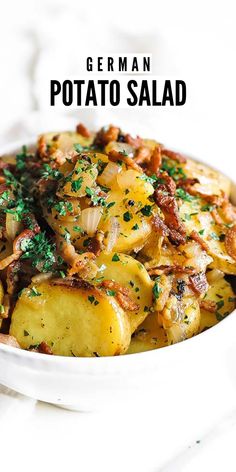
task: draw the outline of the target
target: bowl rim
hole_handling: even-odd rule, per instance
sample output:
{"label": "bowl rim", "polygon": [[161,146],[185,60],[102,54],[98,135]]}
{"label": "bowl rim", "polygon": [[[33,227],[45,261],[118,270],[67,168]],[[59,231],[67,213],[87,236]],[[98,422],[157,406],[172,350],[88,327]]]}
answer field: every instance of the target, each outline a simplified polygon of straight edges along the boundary
{"label": "bowl rim", "polygon": [[[85,357],[79,357],[55,355],[46,355],[41,353],[33,352],[0,343],[0,353],[10,354],[17,358],[24,358],[28,360],[40,360],[43,365],[49,362],[49,363],[57,365],[63,363],[75,364],[81,367],[88,368],[92,372],[94,367],[100,365],[103,370],[104,365],[110,364],[110,360],[113,359],[112,363],[116,365],[127,366],[127,368],[134,363],[136,359],[140,361],[140,357],[146,359],[155,353],[155,357],[160,357],[165,353],[170,353],[174,350],[178,349],[178,351],[188,348],[189,343],[195,344],[199,338],[206,341],[214,332],[223,331],[223,325],[225,328],[227,324],[232,322],[233,315],[236,315],[236,307],[232,312],[217,324],[196,335],[181,342],[172,345],[164,346],[160,348],[117,356]],[[0,156],[3,154],[10,154],[18,152],[23,145],[30,146],[34,146],[38,136],[33,136],[25,139],[22,139],[0,146]],[[187,157],[201,164],[206,165],[211,169],[219,172],[225,176],[225,174],[217,168],[183,151],[172,148]],[[225,177],[230,179],[232,186],[236,188],[236,182],[228,176]]]}

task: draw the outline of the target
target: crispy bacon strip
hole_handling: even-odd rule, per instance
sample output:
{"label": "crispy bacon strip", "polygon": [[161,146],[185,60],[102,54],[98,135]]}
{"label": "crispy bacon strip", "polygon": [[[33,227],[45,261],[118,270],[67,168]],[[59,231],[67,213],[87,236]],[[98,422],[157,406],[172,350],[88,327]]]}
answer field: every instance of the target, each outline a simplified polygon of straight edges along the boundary
{"label": "crispy bacon strip", "polygon": [[205,252],[209,251],[209,248],[207,244],[201,237],[197,231],[193,230],[190,235],[191,240],[192,239],[200,245]]}
{"label": "crispy bacon strip", "polygon": [[148,167],[148,171],[150,175],[158,175],[159,172],[162,164],[162,157],[161,150],[161,146],[156,146],[151,156],[151,158]]}
{"label": "crispy bacon strip", "polygon": [[152,268],[147,270],[150,276],[157,275],[173,273],[181,273],[188,274],[192,275],[196,273],[196,269],[189,267],[185,267],[179,265],[179,264],[175,264],[172,266],[164,266],[162,265],[156,268]]}
{"label": "crispy bacon strip", "polygon": [[159,183],[158,188],[159,192],[160,190],[164,192],[169,194],[170,196],[174,196],[176,192],[176,184],[175,182],[169,174],[165,171],[163,172],[158,174],[158,176],[163,183]]}
{"label": "crispy bacon strip", "polygon": [[143,139],[138,136],[135,137],[137,138],[133,138],[130,134],[126,134],[124,137],[124,141],[128,144],[135,148],[135,149],[139,149],[142,145],[143,147]]}
{"label": "crispy bacon strip", "polygon": [[209,312],[214,313],[217,311],[217,306],[215,302],[211,300],[201,300],[200,303],[200,308],[201,308]]}
{"label": "crispy bacon strip", "polygon": [[231,223],[235,221],[236,221],[236,207],[235,207],[227,200],[226,200],[222,203],[221,210],[223,215],[227,223]]}
{"label": "crispy bacon strip", "polygon": [[145,146],[141,146],[137,151],[134,159],[137,164],[142,164],[147,163],[150,161],[151,157],[151,152],[150,148],[149,148]]}
{"label": "crispy bacon strip", "polygon": [[23,252],[21,248],[21,244],[24,239],[32,239],[40,230],[39,226],[37,226],[34,230],[26,229],[21,232],[15,239],[13,243],[13,254],[10,255],[0,261],[0,270],[3,270],[13,262],[18,260],[21,256]]}
{"label": "crispy bacon strip", "polygon": [[226,234],[225,241],[225,246],[228,253],[236,262],[236,224],[231,228],[229,228]]}
{"label": "crispy bacon strip", "polygon": [[52,349],[50,347],[44,340],[43,342],[41,342],[38,348],[38,352],[43,354],[52,355],[53,355]]}
{"label": "crispy bacon strip", "polygon": [[192,189],[192,186],[199,182],[200,181],[196,178],[187,178],[185,179],[179,179],[177,182],[177,187],[180,188],[178,187],[182,188],[189,193]]}
{"label": "crispy bacon strip", "polygon": [[48,150],[46,141],[44,136],[43,135],[39,137],[37,147],[39,155],[42,159],[43,160],[47,160],[48,158]]}
{"label": "crispy bacon strip", "polygon": [[211,212],[211,214],[213,218],[218,225],[223,225],[224,223],[218,212],[216,208],[214,208]]}
{"label": "crispy bacon strip", "polygon": [[119,134],[120,130],[119,128],[112,125],[109,125],[111,126],[107,129],[102,128],[97,134],[95,138],[94,143],[95,144],[103,146],[106,146],[109,142],[113,141],[117,141]]}
{"label": "crispy bacon strip", "polygon": [[187,159],[182,155],[178,153],[168,149],[165,148],[161,150],[162,154],[163,155],[179,163],[186,163],[187,161]]}
{"label": "crispy bacon strip", "polygon": [[205,293],[207,293],[206,292],[208,288],[208,283],[206,278],[206,274],[202,272],[200,272],[198,273],[190,276],[189,279],[190,285],[194,292],[199,295]]}
{"label": "crispy bacon strip", "polygon": [[77,133],[82,135],[83,137],[88,138],[92,135],[91,134],[87,127],[85,126],[81,123],[79,123],[76,127],[76,131]]}
{"label": "crispy bacon strip", "polygon": [[156,232],[163,236],[169,236],[170,232],[169,228],[167,226],[164,222],[159,216],[160,215],[154,215],[152,219],[152,225],[155,231]]}
{"label": "crispy bacon strip", "polygon": [[165,218],[165,222],[168,227],[178,232],[183,236],[187,235],[186,234],[185,228],[183,223],[181,220],[179,215],[177,202],[174,196],[166,195],[162,190],[162,189],[157,188],[154,193],[154,199],[157,204],[161,209],[163,212]]}
{"label": "crispy bacon strip", "polygon": [[132,296],[129,290],[118,283],[111,280],[104,280],[101,284],[100,286],[105,288],[106,289],[115,291],[115,295],[114,295],[121,307],[126,311],[136,311],[139,309],[139,305],[131,298]]}
{"label": "crispy bacon strip", "polygon": [[95,255],[94,253],[90,252],[86,252],[82,254],[78,254],[75,249],[73,245],[65,240],[63,237],[57,235],[57,246],[58,250],[61,254],[66,263],[71,267],[69,270],[68,274],[71,278],[74,274],[80,273],[85,269],[89,262],[94,260],[96,256]]}
{"label": "crispy bacon strip", "polygon": [[110,161],[115,162],[120,161],[124,162],[127,166],[141,173],[143,173],[143,169],[130,157],[129,156],[125,156],[117,151],[115,150],[113,150],[109,152],[108,157]]}

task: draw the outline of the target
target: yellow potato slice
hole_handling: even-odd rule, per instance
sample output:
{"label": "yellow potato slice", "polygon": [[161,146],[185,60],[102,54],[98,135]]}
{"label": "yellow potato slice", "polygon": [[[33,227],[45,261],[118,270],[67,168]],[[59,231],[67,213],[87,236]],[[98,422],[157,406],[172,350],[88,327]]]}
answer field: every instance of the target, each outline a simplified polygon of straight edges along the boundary
{"label": "yellow potato slice", "polygon": [[202,211],[206,206],[205,202],[201,199],[194,199],[190,202],[184,201],[180,208],[180,214],[186,226],[189,235],[193,230],[198,231],[201,237],[207,244],[209,249],[207,252],[213,259],[210,267],[219,269],[228,274],[236,275],[236,261],[227,253],[224,241],[224,238],[227,231],[227,228],[216,223],[211,214],[210,211]]}
{"label": "yellow potato slice", "polygon": [[99,267],[98,277],[102,280],[112,280],[129,289],[132,298],[139,306],[138,311],[126,311],[130,322],[132,333],[147,316],[150,311],[150,308],[152,304],[152,291],[153,283],[143,265],[129,255],[113,253],[111,254],[102,254],[97,258],[96,262]]}
{"label": "yellow potato slice", "polygon": [[130,354],[152,350],[167,346],[168,344],[167,336],[165,330],[159,326],[156,313],[150,313],[141,325],[137,329],[133,334],[131,340],[130,346],[126,352],[126,354]]}
{"label": "yellow potato slice", "polygon": [[210,285],[204,300],[209,300],[215,302],[217,305],[217,309],[216,313],[212,313],[206,310],[201,309],[201,318],[200,331],[204,330],[215,325],[229,314],[235,309],[236,302],[236,298],[230,283],[226,281],[224,277],[221,277]]}
{"label": "yellow potato slice", "polygon": [[10,334],[16,338],[22,348],[27,349],[44,341],[51,347],[53,354],[65,356],[111,356],[124,353],[129,346],[131,333],[129,319],[114,297],[110,297],[101,291],[89,285],[80,286],[75,281],[74,286],[57,285],[53,282],[43,283],[25,289],[17,303],[12,316]]}
{"label": "yellow potato slice", "polygon": [[204,164],[192,160],[188,158],[186,163],[183,166],[184,172],[188,178],[194,178],[198,179],[199,183],[195,184],[194,188],[202,193],[209,195],[221,195],[222,189],[228,197],[230,195],[231,185],[230,179],[225,176],[221,173],[211,168]]}

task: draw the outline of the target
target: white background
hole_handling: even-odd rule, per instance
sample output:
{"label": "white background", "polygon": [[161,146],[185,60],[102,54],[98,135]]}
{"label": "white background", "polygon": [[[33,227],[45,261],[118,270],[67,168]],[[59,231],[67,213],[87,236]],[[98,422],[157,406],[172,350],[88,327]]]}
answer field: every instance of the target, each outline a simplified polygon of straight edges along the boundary
{"label": "white background", "polygon": [[[47,130],[65,126],[81,121],[92,126],[112,122],[129,131],[147,135],[190,153],[217,166],[230,175],[235,174],[235,136],[236,76],[235,63],[236,37],[234,1],[219,1],[156,1],[135,2],[121,1],[117,2],[91,1],[84,2],[64,0],[36,1],[10,1],[2,1],[0,16],[0,144]],[[192,391],[186,407],[186,400],[176,406],[176,414],[169,414],[168,405],[149,404],[146,398],[141,406],[134,404],[130,412],[122,405],[117,405],[117,411],[83,414],[69,412],[21,398],[13,398],[8,394],[0,394],[1,467],[5,461],[5,470],[61,471],[65,470],[96,471],[176,471],[223,470],[236,471],[236,460],[234,456],[236,425],[235,391],[230,391],[230,375],[226,371],[216,388],[217,403],[213,397],[209,408],[198,402],[202,388],[207,399],[207,384],[199,387],[199,391]],[[45,80],[59,76],[78,75],[81,69],[81,55],[147,52],[153,53],[153,73],[157,75],[174,75],[187,82],[188,102],[185,107],[173,110],[107,110],[55,113],[45,108]],[[196,414],[191,421],[192,408]],[[173,403],[175,400],[175,387],[173,391]]]}

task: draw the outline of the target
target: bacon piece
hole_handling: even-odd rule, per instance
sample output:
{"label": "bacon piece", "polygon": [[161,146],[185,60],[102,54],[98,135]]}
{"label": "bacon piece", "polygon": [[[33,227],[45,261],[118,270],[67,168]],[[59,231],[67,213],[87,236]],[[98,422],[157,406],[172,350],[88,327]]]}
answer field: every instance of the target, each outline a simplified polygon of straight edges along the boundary
{"label": "bacon piece", "polygon": [[157,204],[161,209],[163,212],[165,218],[165,222],[166,224],[169,228],[177,231],[185,237],[186,233],[184,225],[180,218],[178,210],[177,200],[173,197],[175,196],[166,195],[163,191],[158,188],[157,188],[154,193],[154,199]]}
{"label": "bacon piece", "polygon": [[163,183],[159,183],[158,188],[159,192],[160,190],[164,192],[170,194],[168,195],[174,196],[176,192],[176,184],[175,182],[169,174],[165,171],[163,172],[158,174],[158,176]]}
{"label": "bacon piece", "polygon": [[44,136],[43,135],[39,137],[37,147],[39,156],[43,159],[41,160],[47,160],[48,158],[48,149],[46,140]]}
{"label": "bacon piece", "polygon": [[84,277],[87,274],[86,269],[91,269],[90,264],[95,258],[95,254],[91,252],[86,252],[82,254],[78,254],[72,244],[68,242],[62,237],[57,235],[57,246],[58,250],[67,264],[72,267],[68,270],[68,274],[70,277],[77,273],[82,274],[85,269]]}
{"label": "bacon piece", "polygon": [[151,157],[151,152],[150,148],[149,148],[145,146],[141,146],[137,151],[137,152],[135,156],[134,161],[138,164],[142,164],[147,163],[150,161]]}
{"label": "bacon piece", "polygon": [[117,127],[111,125],[108,129],[106,129],[102,128],[97,134],[95,138],[94,143],[95,144],[103,146],[106,146],[109,142],[113,141],[117,141],[119,135],[120,129]]}
{"label": "bacon piece", "polygon": [[235,221],[236,221],[236,207],[235,207],[227,200],[226,200],[222,203],[221,210],[223,215],[227,223],[231,223]]}
{"label": "bacon piece", "polygon": [[94,255],[99,256],[101,251],[101,243],[97,237],[91,237],[89,240],[87,247],[86,245],[88,252],[90,252],[94,254]]}
{"label": "bacon piece", "polygon": [[226,234],[225,241],[225,246],[228,253],[236,262],[236,224],[231,228],[229,228]]}
{"label": "bacon piece", "polygon": [[127,166],[141,173],[143,173],[143,169],[130,157],[129,156],[125,156],[117,151],[116,150],[112,150],[111,152],[110,150],[108,157],[110,161],[115,162],[120,161],[124,162]]}
{"label": "bacon piece", "polygon": [[42,341],[38,347],[38,352],[43,354],[52,355],[53,355],[52,349],[50,347],[44,340],[43,343]]}
{"label": "bacon piece", "polygon": [[193,230],[190,235],[191,240],[192,239],[200,245],[205,252],[209,251],[209,248],[207,244],[201,237],[197,231]]}
{"label": "bacon piece", "polygon": [[163,236],[169,236],[170,231],[166,224],[164,222],[159,216],[160,215],[154,215],[152,219],[152,224],[155,231],[156,232]]}
{"label": "bacon piece", "polygon": [[200,272],[198,273],[190,276],[189,279],[190,285],[194,292],[199,295],[204,293],[207,291],[208,287],[208,283],[206,278],[206,274],[204,272]]}
{"label": "bacon piece", "polygon": [[213,218],[218,225],[223,225],[224,223],[218,212],[216,208],[214,208],[211,212],[211,214]]}
{"label": "bacon piece", "polygon": [[137,138],[133,138],[130,134],[126,134],[124,137],[124,141],[128,144],[135,148],[135,149],[139,149],[142,145],[143,147],[143,139],[138,136],[135,137]]}
{"label": "bacon piece", "polygon": [[214,313],[217,311],[217,306],[215,302],[211,300],[201,300],[200,303],[200,308],[201,308],[209,312]]}
{"label": "bacon piece", "polygon": [[187,178],[185,179],[179,179],[177,182],[177,187],[180,188],[178,187],[182,188],[189,193],[190,193],[191,189],[191,187],[197,183],[199,183],[199,180],[196,178]]}
{"label": "bacon piece", "polygon": [[170,229],[169,239],[171,243],[177,246],[181,244],[185,244],[186,240],[186,239],[185,235],[181,234],[182,233],[174,229]]}
{"label": "bacon piece", "polygon": [[196,269],[189,267],[184,267],[178,264],[174,264],[173,266],[166,266],[162,265],[156,268],[152,268],[147,270],[150,276],[157,275],[174,273],[178,273],[188,274],[192,275],[196,273]]}
{"label": "bacon piece", "polygon": [[26,229],[21,232],[15,239],[13,243],[13,253],[2,260],[0,262],[0,270],[3,270],[13,262],[18,260],[21,256],[23,252],[21,248],[21,244],[24,239],[32,239],[40,230],[39,226],[34,230]]}
{"label": "bacon piece", "polygon": [[13,347],[21,349],[19,348],[21,348],[15,337],[5,334],[0,333],[0,343]]}
{"label": "bacon piece", "polygon": [[150,175],[158,175],[159,172],[162,164],[162,157],[161,150],[161,146],[156,146],[151,156],[151,158],[148,167],[148,171]]}
{"label": "bacon piece", "polygon": [[98,289],[92,285],[88,282],[78,277],[67,277],[65,278],[59,278],[53,279],[50,281],[50,285],[57,286],[65,286],[70,288],[74,288],[76,289],[81,288],[85,290],[91,290],[95,291]]}
{"label": "bacon piece", "polygon": [[101,284],[100,286],[105,288],[106,289],[115,291],[115,295],[114,295],[121,307],[126,311],[136,311],[139,309],[139,305],[131,298],[132,296],[128,288],[124,287],[118,283],[111,280],[104,280]]}
{"label": "bacon piece", "polygon": [[81,123],[79,123],[76,127],[76,131],[77,133],[82,135],[83,137],[88,138],[92,135],[91,134],[87,127],[86,127]]}
{"label": "bacon piece", "polygon": [[179,163],[186,163],[187,161],[187,159],[182,155],[178,153],[168,149],[164,148],[163,148],[161,152],[163,153],[161,154]]}

